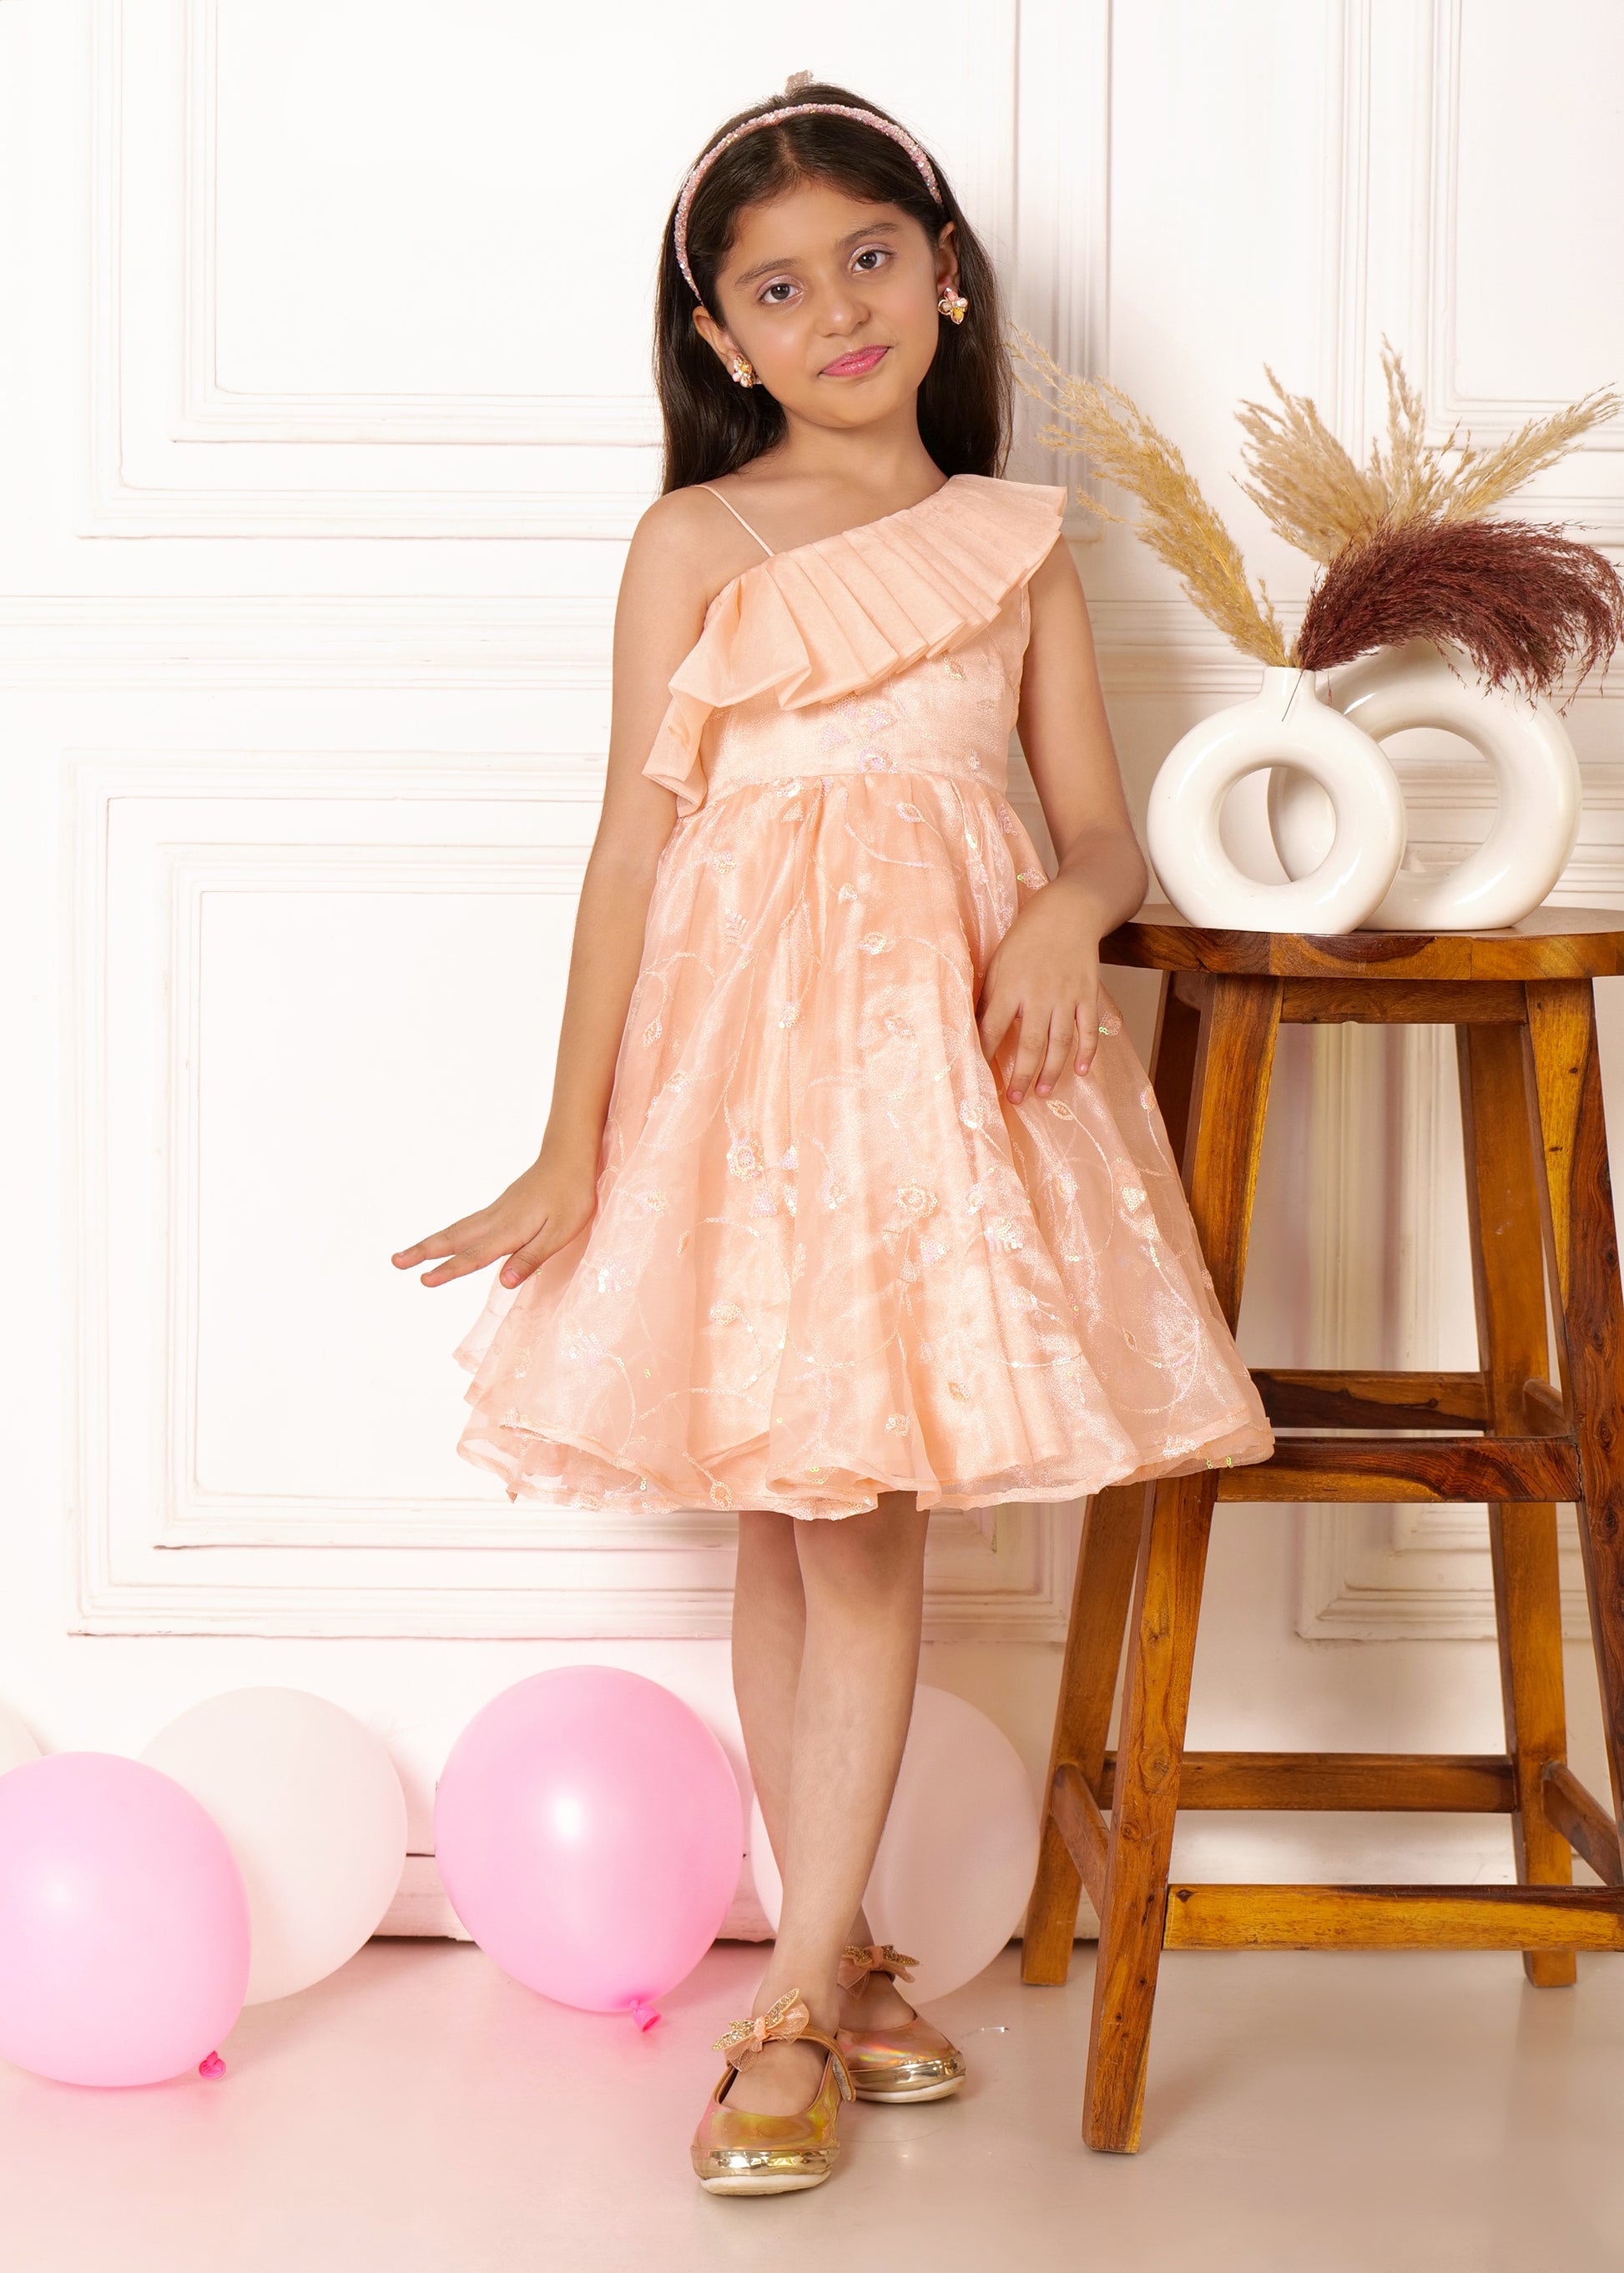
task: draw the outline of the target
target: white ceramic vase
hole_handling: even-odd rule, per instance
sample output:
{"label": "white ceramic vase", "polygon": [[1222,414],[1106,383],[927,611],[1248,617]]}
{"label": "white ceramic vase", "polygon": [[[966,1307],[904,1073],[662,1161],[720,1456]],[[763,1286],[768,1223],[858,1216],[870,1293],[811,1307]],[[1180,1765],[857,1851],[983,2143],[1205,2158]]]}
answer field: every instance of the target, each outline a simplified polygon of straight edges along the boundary
{"label": "white ceramic vase", "polygon": [[[1472,743],[1494,769],[1500,807],[1485,841],[1452,869],[1438,875],[1401,874],[1363,921],[1377,928],[1434,931],[1498,928],[1514,924],[1544,901],[1559,879],[1574,847],[1582,813],[1578,761],[1560,715],[1548,701],[1488,688],[1470,656],[1458,648],[1417,640],[1370,655],[1338,674],[1331,699],[1342,716],[1374,740],[1414,726],[1447,729]],[[1308,881],[1320,871],[1334,821],[1320,785],[1304,771],[1278,768],[1270,777],[1268,818],[1278,854],[1289,874]]]}
{"label": "white ceramic vase", "polygon": [[[1321,698],[1312,673],[1294,666],[1266,666],[1259,694],[1199,723],[1170,751],[1153,784],[1147,816],[1148,848],[1158,878],[1175,906],[1192,922],[1223,928],[1322,934],[1346,933],[1365,923],[1392,888],[1404,849],[1405,817],[1402,791],[1386,754],[1365,731]],[[1222,842],[1220,819],[1225,796],[1244,776],[1267,768],[1290,768],[1328,799],[1335,821],[1328,844],[1282,882],[1260,881],[1241,871]]]}

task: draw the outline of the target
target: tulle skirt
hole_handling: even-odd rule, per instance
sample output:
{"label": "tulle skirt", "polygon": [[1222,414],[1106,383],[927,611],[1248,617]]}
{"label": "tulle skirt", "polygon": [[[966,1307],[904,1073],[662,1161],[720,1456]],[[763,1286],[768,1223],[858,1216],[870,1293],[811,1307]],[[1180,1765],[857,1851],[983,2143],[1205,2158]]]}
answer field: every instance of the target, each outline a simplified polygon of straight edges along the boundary
{"label": "tulle skirt", "polygon": [[1001,791],[954,774],[919,772],[797,776],[717,794],[677,823],[660,861],[600,1153],[597,1212],[586,1229],[513,1290],[498,1282],[453,1354],[471,1375],[459,1452],[519,1497],[583,1509],[769,1509],[833,1519],[874,1507],[882,1492],[915,1492],[921,1508],[1071,1498],[1116,1482],[1267,1457],[1274,1439],[1217,1305],[1147,1075],[1108,996],[1094,1066],[1011,1106],[981,1049],[974,1007],[986,964],[1022,904],[1048,882],[1032,840]]}

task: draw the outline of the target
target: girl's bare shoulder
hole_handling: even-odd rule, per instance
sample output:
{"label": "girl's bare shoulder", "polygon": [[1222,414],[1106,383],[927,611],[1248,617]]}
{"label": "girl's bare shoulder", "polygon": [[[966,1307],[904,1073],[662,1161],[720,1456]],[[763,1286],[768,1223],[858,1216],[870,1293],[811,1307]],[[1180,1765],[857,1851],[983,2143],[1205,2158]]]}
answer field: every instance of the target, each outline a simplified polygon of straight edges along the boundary
{"label": "girl's bare shoulder", "polygon": [[626,564],[626,584],[633,589],[696,596],[703,610],[731,581],[765,555],[715,495],[699,485],[673,490],[654,501],[642,514],[634,531]]}

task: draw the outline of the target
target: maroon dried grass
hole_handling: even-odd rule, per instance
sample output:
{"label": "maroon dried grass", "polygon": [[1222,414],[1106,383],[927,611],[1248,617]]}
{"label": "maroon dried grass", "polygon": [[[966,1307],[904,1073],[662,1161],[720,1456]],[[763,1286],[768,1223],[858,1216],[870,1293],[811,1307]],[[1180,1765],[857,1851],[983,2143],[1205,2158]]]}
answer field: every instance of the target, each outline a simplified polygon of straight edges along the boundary
{"label": "maroon dried grass", "polygon": [[1382,521],[1368,537],[1350,544],[1326,565],[1310,597],[1289,660],[1307,669],[1326,671],[1379,648],[1416,639],[1453,642],[1472,656],[1491,688],[1513,684],[1530,697],[1550,694],[1575,660],[1581,679],[1624,638],[1624,586],[1612,563],[1598,549],[1566,537],[1559,526],[1507,520]]}

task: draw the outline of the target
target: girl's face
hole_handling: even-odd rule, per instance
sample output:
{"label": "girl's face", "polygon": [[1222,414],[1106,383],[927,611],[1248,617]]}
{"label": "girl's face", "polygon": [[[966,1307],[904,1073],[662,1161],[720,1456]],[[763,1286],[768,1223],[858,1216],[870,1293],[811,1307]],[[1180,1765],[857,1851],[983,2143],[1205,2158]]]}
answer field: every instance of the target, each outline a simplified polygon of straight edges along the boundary
{"label": "girl's face", "polygon": [[819,426],[843,429],[868,426],[911,405],[937,349],[941,319],[936,303],[945,284],[958,289],[958,265],[949,221],[935,242],[900,206],[861,199],[825,181],[811,181],[767,203],[743,208],[714,289],[722,322],[703,308],[695,311],[695,325],[726,364],[741,353],[786,412]]}

